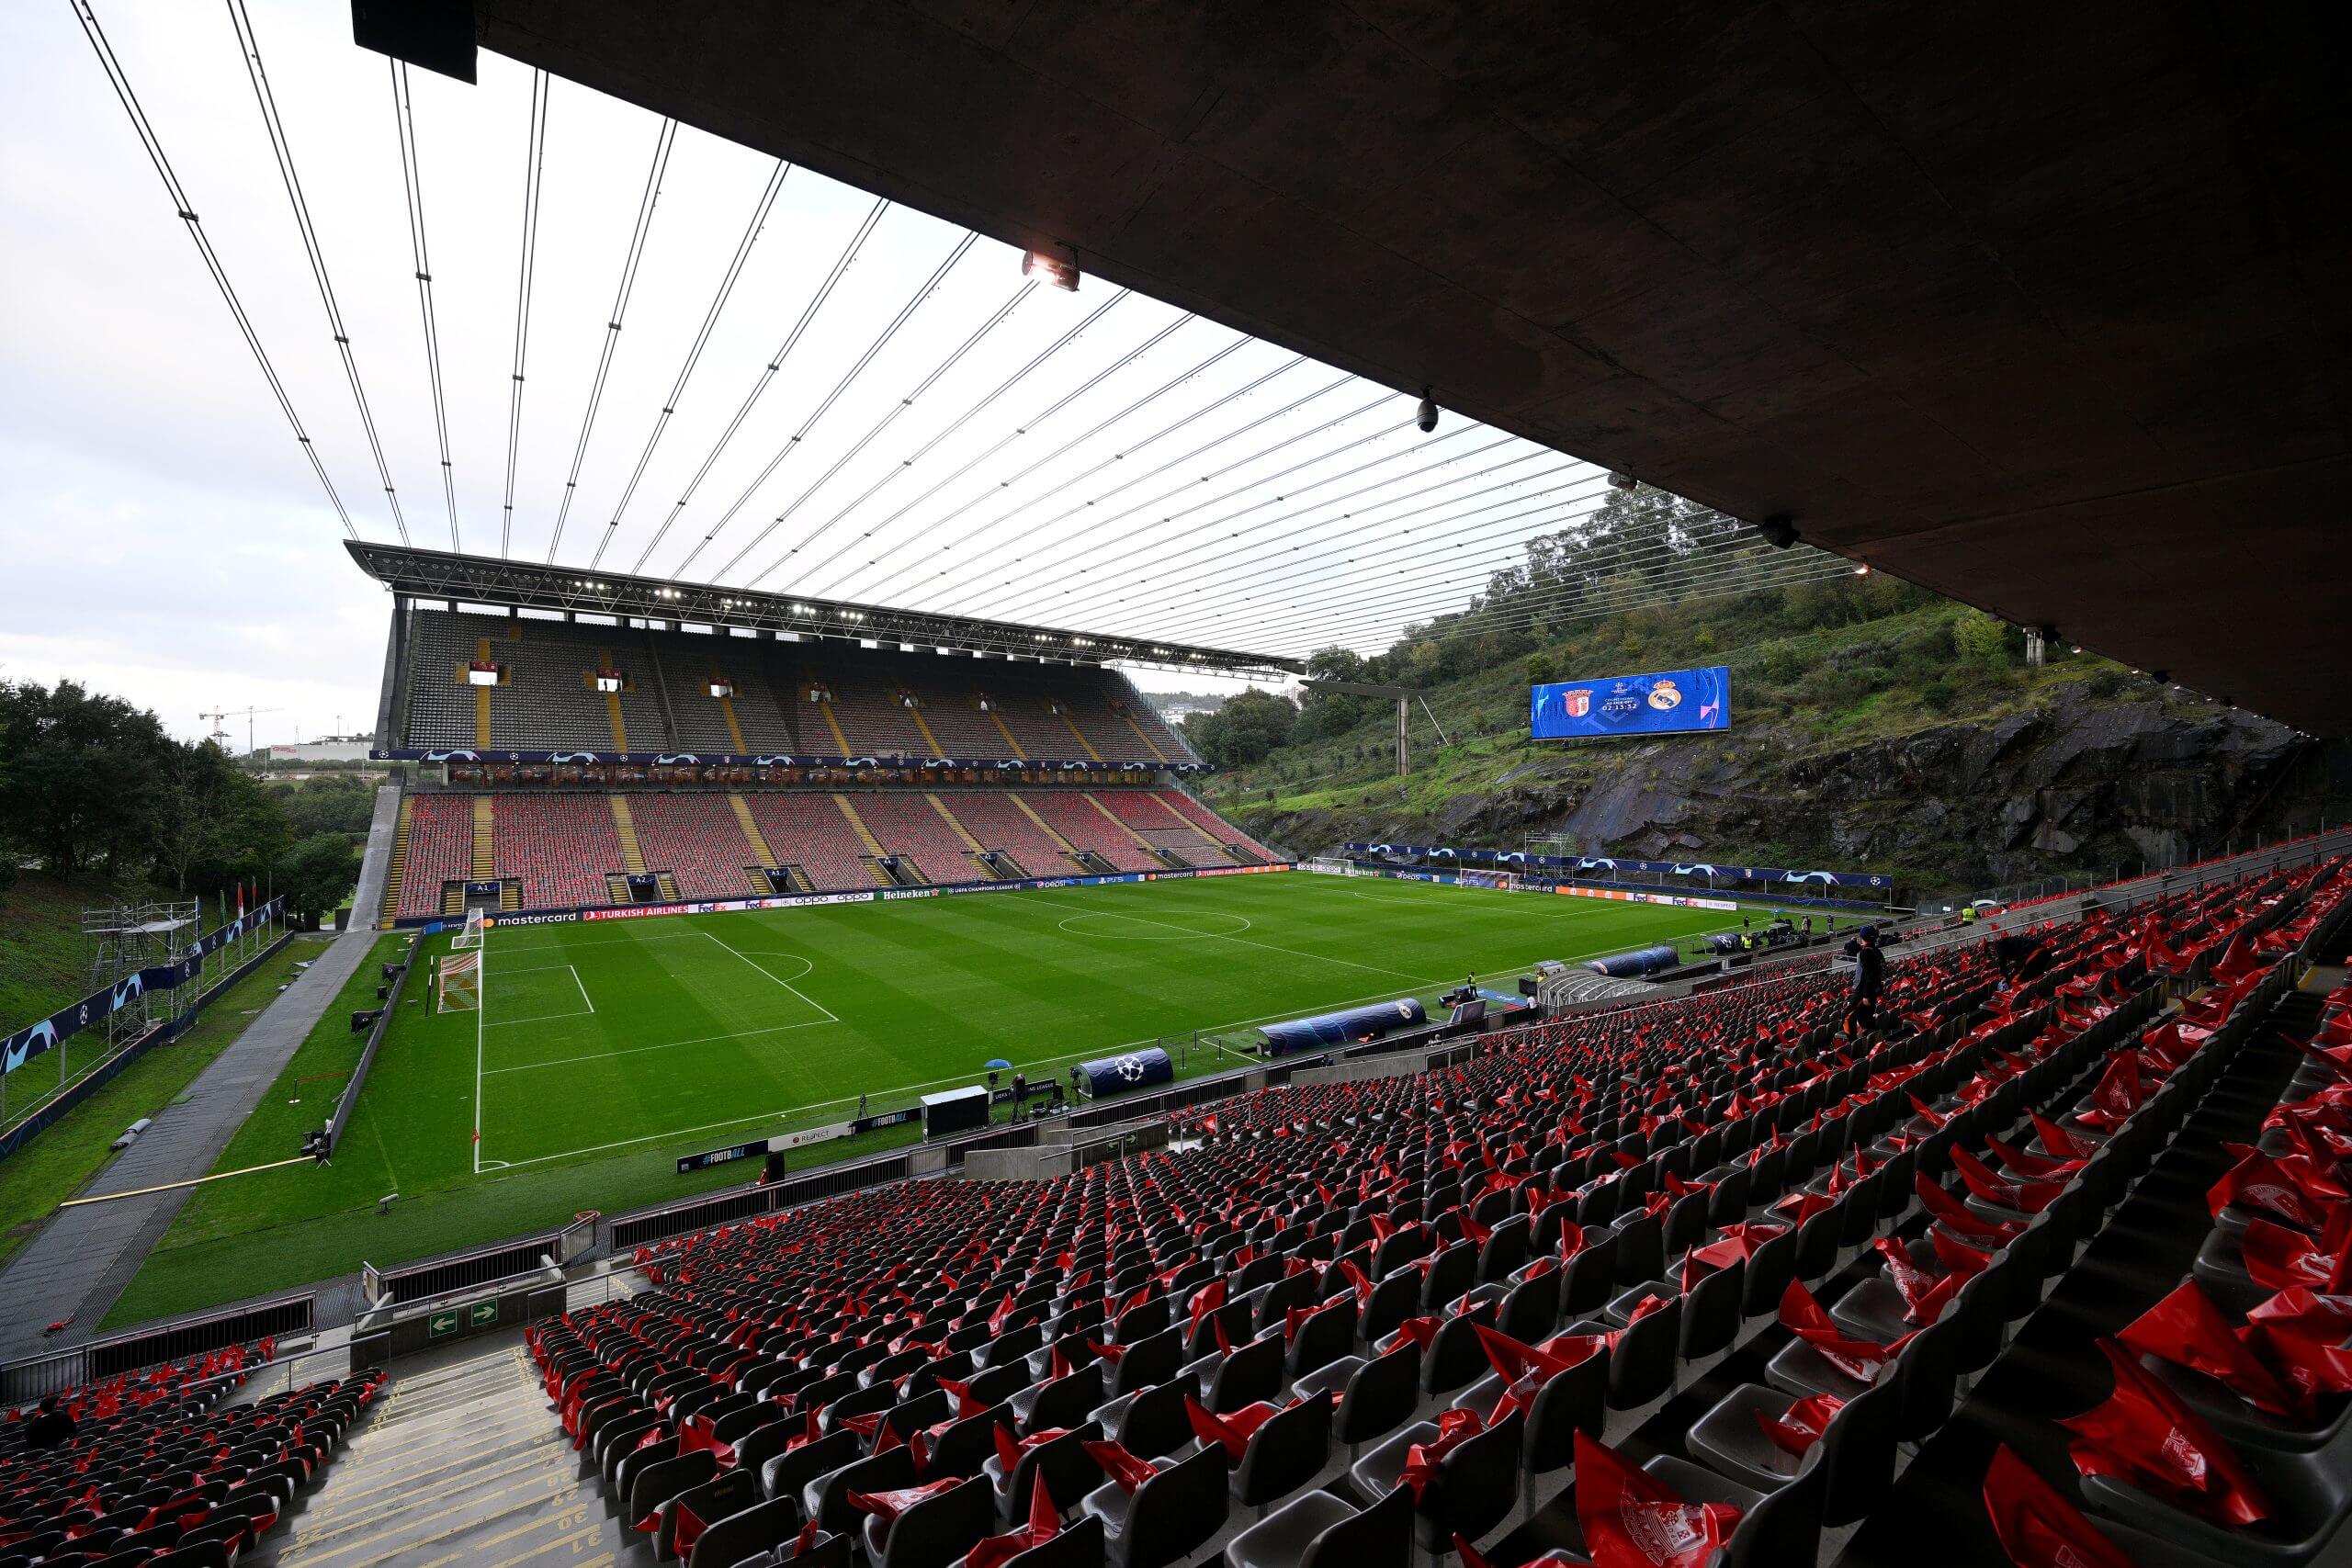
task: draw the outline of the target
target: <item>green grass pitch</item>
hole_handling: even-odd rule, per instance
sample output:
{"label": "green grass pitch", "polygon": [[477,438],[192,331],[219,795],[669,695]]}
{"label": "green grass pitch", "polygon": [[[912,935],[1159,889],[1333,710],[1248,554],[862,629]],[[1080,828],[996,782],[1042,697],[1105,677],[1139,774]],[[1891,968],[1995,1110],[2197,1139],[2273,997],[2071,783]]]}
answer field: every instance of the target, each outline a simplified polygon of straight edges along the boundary
{"label": "green grass pitch", "polygon": [[[332,1167],[268,1171],[200,1188],[109,1320],[122,1322],[226,1301],[565,1223],[577,1209],[640,1206],[746,1179],[746,1167],[675,1176],[674,1156],[850,1117],[862,1092],[876,1111],[910,1102],[916,1093],[979,1081],[985,1061],[1003,1057],[1038,1078],[1120,1048],[1411,995],[1429,1002],[1471,972],[1498,990],[1540,959],[1574,961],[1724,926],[1723,912],[1298,873],[821,906],[730,914],[492,929],[486,937],[481,1010],[437,1013],[421,972],[413,980]],[[219,1162],[224,1171],[286,1156],[331,1107],[360,1045],[332,1012]],[[865,1154],[889,1134],[796,1151],[795,1166]],[[1237,1067],[1243,1060],[1205,1044],[1179,1064],[1187,1076]],[[376,976],[371,963],[338,1006],[370,1006]],[[402,1195],[390,1216],[374,1212],[379,1195]]]}

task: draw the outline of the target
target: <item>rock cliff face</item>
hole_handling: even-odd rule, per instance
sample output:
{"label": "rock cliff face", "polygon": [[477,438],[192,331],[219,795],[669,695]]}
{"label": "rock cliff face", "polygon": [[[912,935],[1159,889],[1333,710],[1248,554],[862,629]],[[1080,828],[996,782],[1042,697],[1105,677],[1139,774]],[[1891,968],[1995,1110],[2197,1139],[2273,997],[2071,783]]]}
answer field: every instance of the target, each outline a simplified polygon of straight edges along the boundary
{"label": "rock cliff face", "polygon": [[2307,739],[2267,720],[2213,706],[2173,707],[2153,699],[2102,703],[2071,684],[2042,706],[1984,723],[1961,722],[1826,750],[1785,728],[1564,752],[1515,768],[1487,790],[1456,795],[1428,813],[1368,808],[1242,812],[1247,826],[1306,854],[1356,839],[1511,846],[1532,832],[1572,834],[1585,852],[1899,869],[1915,887],[1989,886],[2064,872],[2188,859],[2239,838],[2277,838],[2352,816],[2352,746]]}

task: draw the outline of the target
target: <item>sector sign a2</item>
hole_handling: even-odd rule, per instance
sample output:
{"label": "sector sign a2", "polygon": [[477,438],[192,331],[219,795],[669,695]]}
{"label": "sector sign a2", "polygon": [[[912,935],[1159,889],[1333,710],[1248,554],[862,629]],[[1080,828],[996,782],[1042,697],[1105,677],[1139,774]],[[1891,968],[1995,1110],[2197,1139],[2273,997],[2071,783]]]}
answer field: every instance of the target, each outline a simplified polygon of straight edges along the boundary
{"label": "sector sign a2", "polygon": [[1729,669],[1719,666],[1540,684],[1531,690],[1531,729],[1534,739],[1583,739],[1629,735],[1723,729],[1728,728]]}

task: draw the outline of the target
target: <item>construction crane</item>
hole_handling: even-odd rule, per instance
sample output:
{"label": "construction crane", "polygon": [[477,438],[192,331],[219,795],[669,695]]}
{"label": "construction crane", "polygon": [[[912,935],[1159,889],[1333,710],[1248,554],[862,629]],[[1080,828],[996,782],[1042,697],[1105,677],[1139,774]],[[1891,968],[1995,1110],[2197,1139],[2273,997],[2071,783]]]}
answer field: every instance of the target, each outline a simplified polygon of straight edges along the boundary
{"label": "construction crane", "polygon": [[222,746],[231,739],[229,733],[220,726],[227,717],[244,716],[248,722],[248,756],[254,750],[253,719],[257,715],[284,711],[278,708],[248,707],[243,710],[223,710],[199,713],[199,718],[211,721],[214,727],[208,737]]}

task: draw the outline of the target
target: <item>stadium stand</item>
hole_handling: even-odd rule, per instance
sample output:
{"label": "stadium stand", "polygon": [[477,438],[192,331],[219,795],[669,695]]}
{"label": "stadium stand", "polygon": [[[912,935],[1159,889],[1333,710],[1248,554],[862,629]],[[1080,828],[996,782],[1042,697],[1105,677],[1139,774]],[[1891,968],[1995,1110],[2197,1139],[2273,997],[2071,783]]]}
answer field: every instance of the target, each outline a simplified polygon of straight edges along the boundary
{"label": "stadium stand", "polygon": [[66,1391],[58,1397],[59,1408],[75,1423],[70,1438],[36,1449],[26,1441],[32,1422],[15,1410],[0,1440],[0,1562],[61,1564],[156,1563],[161,1568],[187,1568],[230,1562],[267,1538],[289,1506],[316,1483],[376,1397],[384,1375],[371,1369],[240,1404],[236,1393],[272,1356],[267,1342],[251,1348],[234,1347],[187,1362]]}
{"label": "stadium stand", "polygon": [[[1219,841],[1254,849],[1234,828],[1194,806],[1222,834],[1195,828],[1189,813],[1179,828],[1128,826],[1135,819],[1173,821],[1170,807],[1135,790],[928,791],[903,789],[832,792],[742,791],[739,795],[779,865],[800,864],[815,890],[831,891],[880,886],[866,860],[882,854],[905,857],[926,883],[940,884],[1232,863]],[[709,899],[763,896],[773,890],[750,871],[762,861],[728,795],[710,789],[563,795],[515,790],[478,795],[427,790],[409,795],[410,829],[393,896],[398,919],[427,919],[454,913],[452,885],[497,877],[512,894],[500,906],[509,911],[601,906],[616,901],[609,878],[631,868],[613,804],[626,809],[644,872],[674,876],[679,898]],[[993,873],[977,858],[983,850],[1010,853],[1012,863]],[[478,864],[475,834],[483,810],[491,859]],[[1102,857],[1091,866],[1073,858],[1064,845]],[[1155,844],[1174,850],[1176,862],[1156,858]]]}
{"label": "stadium stand", "polygon": [[469,879],[471,868],[473,827],[472,796],[455,795],[418,794],[411,796],[413,810],[406,858],[401,873],[397,908],[401,918],[435,916],[441,912],[444,888],[448,881]]}
{"label": "stadium stand", "polygon": [[1078,850],[1091,852],[1120,871],[1157,870],[1164,863],[1147,852],[1140,839],[1089,798],[1088,795],[1042,791],[1027,793],[1023,798],[1046,825]]}
{"label": "stadium stand", "polygon": [[[415,609],[401,689],[406,698],[392,744],[424,749],[582,750],[762,754],[888,755],[1193,762],[1198,757],[1116,671],[1065,667],[1046,677],[1023,667],[895,651],[767,642],[701,633]],[[501,683],[486,689],[467,684],[466,667],[479,660],[500,666]],[[628,682],[610,698],[591,689],[590,677],[607,666]],[[715,674],[733,683],[730,696],[715,699],[707,688]],[[983,692],[998,711],[994,717],[978,706]],[[829,693],[829,702],[809,701],[812,685]]]}
{"label": "stadium stand", "polygon": [[861,792],[854,799],[861,817],[876,838],[891,854],[913,859],[924,881],[939,885],[985,880],[987,874],[975,865],[956,830],[922,793],[876,792]]}
{"label": "stadium stand", "polygon": [[940,797],[969,833],[986,849],[1010,855],[1023,875],[1053,876],[1068,874],[1080,868],[1063,844],[1030,813],[1022,809],[1013,795],[1006,792],[958,791]]}
{"label": "stadium stand", "polygon": [[607,877],[624,867],[625,856],[607,797],[519,794],[496,798],[495,872],[500,878],[517,878],[524,908],[553,908],[603,905],[614,902]]}
{"label": "stadium stand", "polygon": [[801,866],[811,886],[822,892],[877,886],[879,878],[862,857],[867,852],[832,796],[823,793],[763,793],[745,796],[753,816],[782,864]]}
{"label": "stadium stand", "polygon": [[633,794],[628,796],[644,863],[650,871],[673,874],[679,895],[689,899],[737,898],[773,891],[763,879],[755,879],[749,869],[760,862],[726,797],[709,793],[666,792]]}
{"label": "stadium stand", "polygon": [[[1265,1089],[1185,1113],[1175,1151],[1125,1158],[1042,1183],[907,1182],[663,1242],[636,1254],[647,1292],[567,1315],[528,1337],[558,1420],[656,1551],[696,1565],[861,1556],[877,1568],[1006,1561],[1163,1568],[1221,1549],[1229,1568],[1328,1562],[1349,1546],[1403,1562],[1402,1533],[1475,1565],[1515,1522],[1559,1563],[1649,1562],[1812,1564],[1829,1529],[1872,1529],[1917,1472],[1951,1468],[1938,1435],[2047,1298],[2100,1272],[2086,1250],[2190,1118],[2217,1100],[2318,942],[2342,942],[2352,880],[2341,860],[2041,928],[2030,964],[1981,940],[1896,958],[1876,1026],[1842,1033],[1843,982],[1817,970],[1677,1001],[1632,1004],[1492,1036],[1468,1065],[1420,1076]],[[2352,1202],[2333,1173],[2352,1059],[2352,1009],[2339,993],[2310,1022],[2312,1055],[2209,1201],[2216,1223],[2196,1270],[2211,1314],[2177,1294],[2099,1348],[2111,1371],[2032,1464],[2012,1450],[1963,1456],[1985,1512],[1938,1532],[2000,1540],[2021,1563],[2169,1564],[2310,1561],[2340,1524],[2341,1299]],[[2075,1470],[2098,1522],[2068,1502]]]}
{"label": "stadium stand", "polygon": [[1179,790],[1161,790],[1157,796],[1174,812],[1200,829],[1241,863],[1266,863],[1279,858],[1264,845],[1251,839],[1193,798]]}

